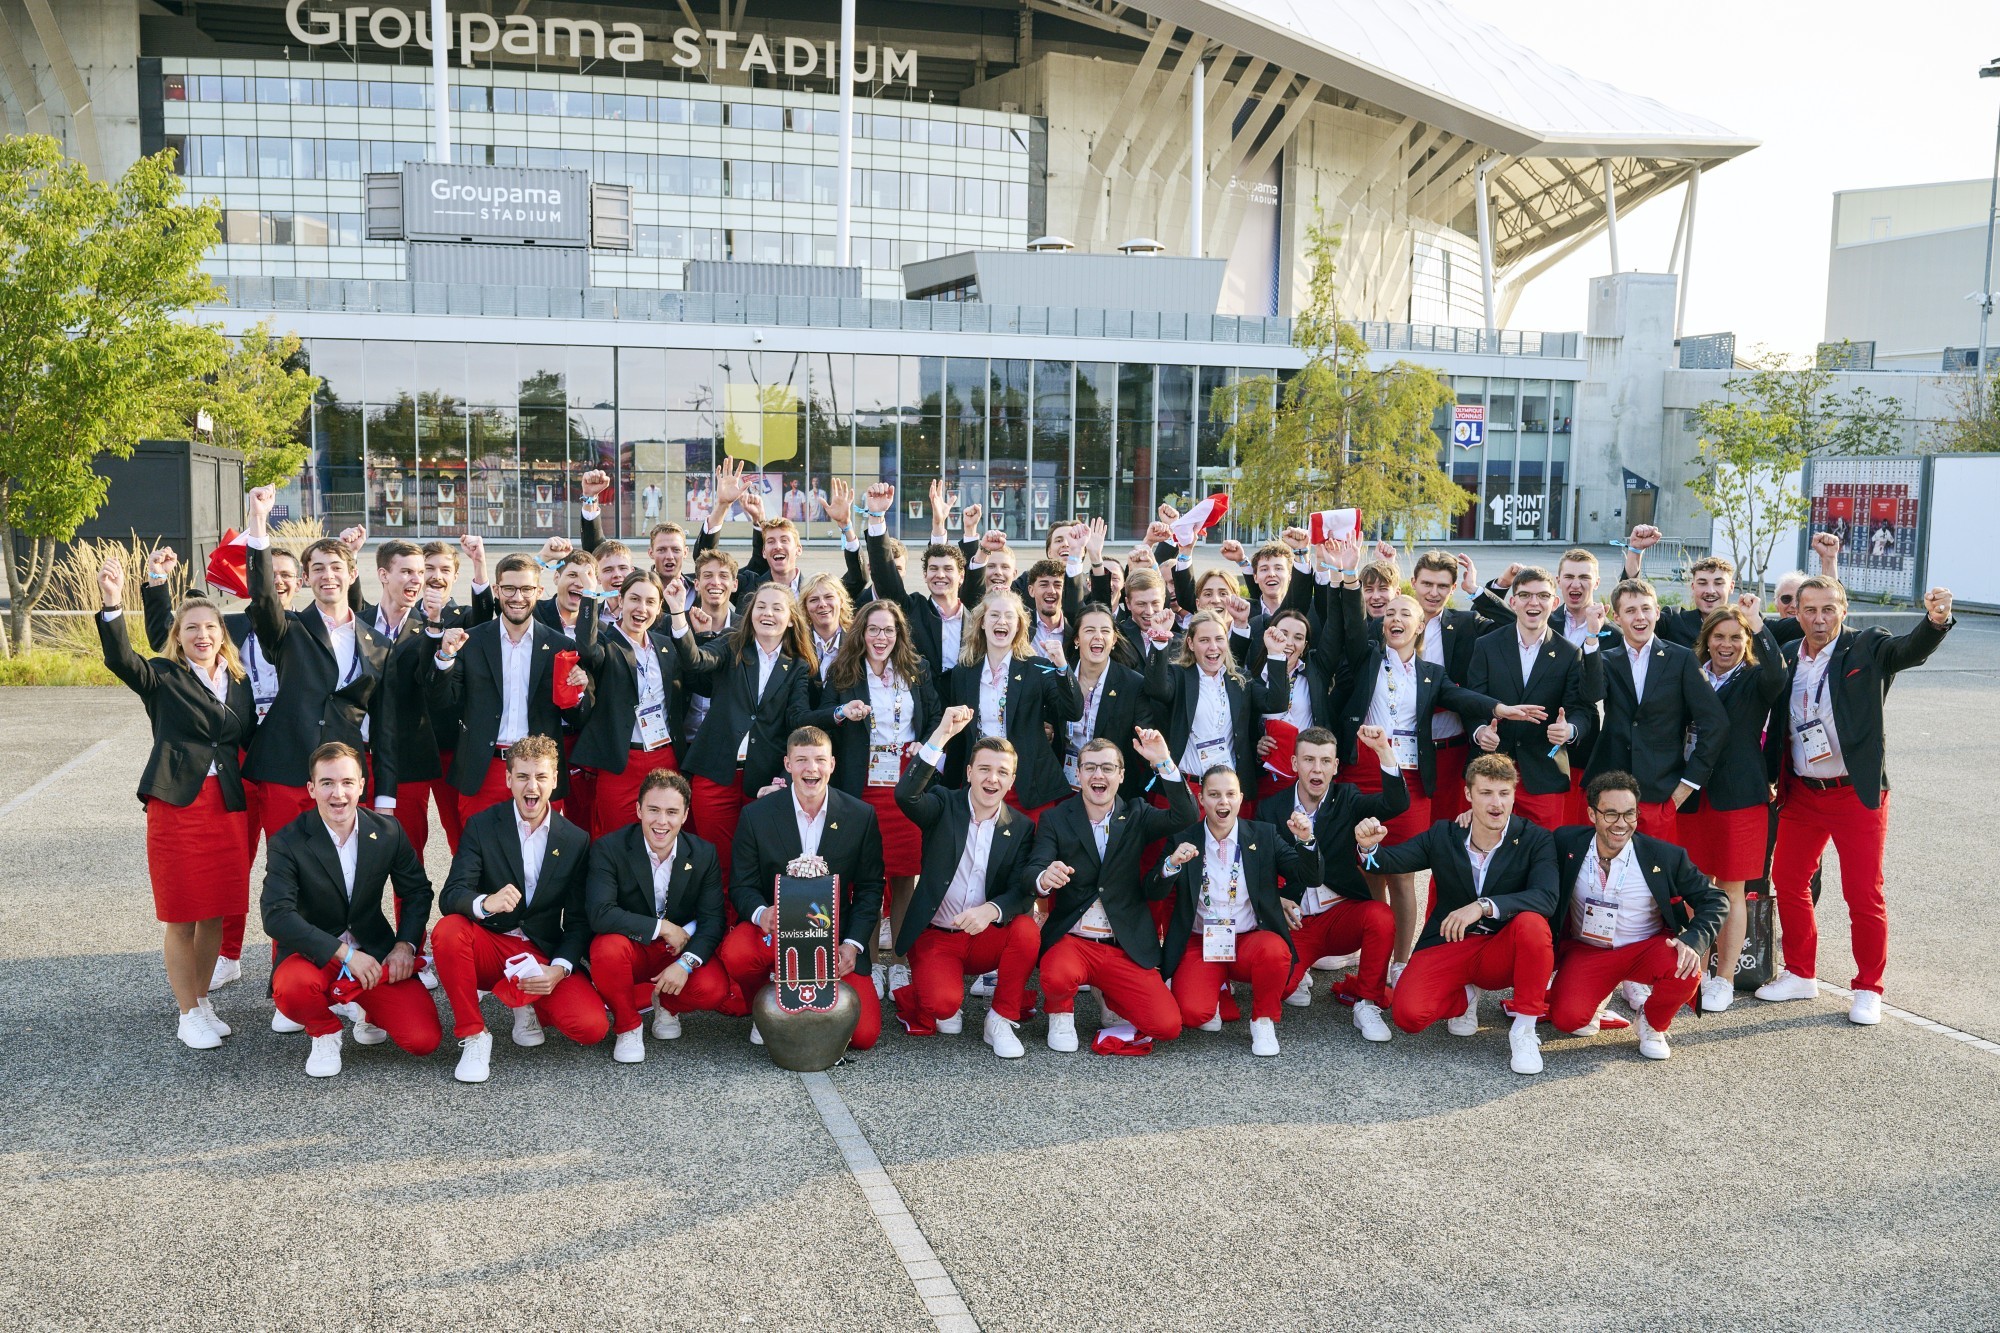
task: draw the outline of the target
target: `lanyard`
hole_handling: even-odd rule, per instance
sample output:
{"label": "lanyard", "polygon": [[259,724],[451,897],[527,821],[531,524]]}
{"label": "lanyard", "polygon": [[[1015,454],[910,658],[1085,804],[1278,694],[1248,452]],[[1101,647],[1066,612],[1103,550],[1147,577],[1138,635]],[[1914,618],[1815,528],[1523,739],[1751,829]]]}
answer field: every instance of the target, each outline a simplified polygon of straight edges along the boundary
{"label": "lanyard", "polygon": [[890,694],[893,701],[893,727],[886,737],[879,734],[880,713],[873,714],[878,725],[872,729],[877,733],[871,740],[876,744],[893,744],[901,739],[905,712],[905,702],[910,694],[892,668],[885,668],[880,680],[870,682],[881,686],[882,690]]}
{"label": "lanyard", "polygon": [[[1232,841],[1233,856],[1229,872],[1228,893],[1228,907],[1233,915],[1241,884],[1242,849],[1240,836],[1235,836]],[[1202,888],[1202,899],[1205,906],[1213,908],[1212,889],[1208,872],[1206,855],[1204,861]]]}
{"label": "lanyard", "polygon": [[[1096,682],[1085,696],[1083,715],[1079,721],[1069,724],[1072,750],[1080,752],[1082,743],[1093,737],[1098,710],[1103,696],[1105,683],[1109,670],[1100,674]],[[1080,682],[1081,674],[1080,669],[1073,673]]]}
{"label": "lanyard", "polygon": [[1803,714],[1795,718],[1795,723],[1801,723],[1821,715],[1827,680],[1831,665],[1830,656],[1823,656],[1820,660],[1825,664],[1819,666],[1816,686],[1810,691],[1799,691],[1806,708]]}
{"label": "lanyard", "polygon": [[1006,730],[1006,707],[1007,699],[1006,676],[1007,669],[1011,662],[1011,658],[1003,659],[1000,665],[994,669],[992,680],[982,675],[983,684],[993,687],[997,694],[997,722],[999,733],[1004,734]]}

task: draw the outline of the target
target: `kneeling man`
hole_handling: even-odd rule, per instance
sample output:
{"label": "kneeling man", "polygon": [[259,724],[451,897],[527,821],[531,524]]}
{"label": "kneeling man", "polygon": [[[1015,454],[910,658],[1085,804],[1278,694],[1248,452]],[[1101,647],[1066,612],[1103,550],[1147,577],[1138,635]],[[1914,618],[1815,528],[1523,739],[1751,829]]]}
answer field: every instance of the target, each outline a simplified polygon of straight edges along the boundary
{"label": "kneeling man", "polygon": [[583,893],[591,843],[586,831],[551,809],[562,756],[555,739],[531,734],[511,744],[505,757],[505,778],[510,799],[467,818],[440,900],[441,918],[431,934],[436,972],[451,1008],[462,1053],[454,1075],[460,1082],[483,1083],[489,1075],[492,1040],[480,1008],[479,992],[494,991],[514,1010],[512,1041],[519,1046],[541,1045],[544,1021],[579,1045],[596,1045],[609,1030],[605,1007],[576,966],[589,942]]}

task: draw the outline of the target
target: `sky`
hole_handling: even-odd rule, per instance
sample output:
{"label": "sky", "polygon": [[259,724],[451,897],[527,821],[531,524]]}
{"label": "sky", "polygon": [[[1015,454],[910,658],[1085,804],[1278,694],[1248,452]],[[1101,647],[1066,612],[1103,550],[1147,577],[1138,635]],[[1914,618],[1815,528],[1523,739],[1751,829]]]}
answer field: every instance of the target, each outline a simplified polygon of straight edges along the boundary
{"label": "sky", "polygon": [[[1988,177],[1993,169],[2000,79],[1979,80],[1977,68],[2000,54],[2000,0],[1700,0],[1639,4],[1626,0],[1451,0],[1455,7],[1580,73],[1666,103],[1761,141],[1761,146],[1703,175],[1699,196],[1684,333],[1735,332],[1739,354],[1759,344],[1783,352],[1810,353],[1822,333],[1833,192],[1852,188]],[[1609,244],[1602,236],[1541,276],[1524,293],[1509,323],[1519,329],[1578,330],[1584,326],[1588,279],[1609,270]],[[1621,263],[1627,269],[1665,272],[1683,192],[1677,188],[1620,217]],[[1976,342],[1976,306],[1968,301],[1966,343]]]}

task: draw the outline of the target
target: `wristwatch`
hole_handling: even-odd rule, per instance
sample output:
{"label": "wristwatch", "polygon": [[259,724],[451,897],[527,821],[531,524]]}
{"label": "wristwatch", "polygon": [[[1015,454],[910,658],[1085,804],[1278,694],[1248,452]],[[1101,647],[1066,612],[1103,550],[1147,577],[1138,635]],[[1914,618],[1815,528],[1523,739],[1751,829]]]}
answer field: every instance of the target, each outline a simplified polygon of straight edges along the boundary
{"label": "wristwatch", "polygon": [[1482,910],[1482,915],[1488,918],[1497,918],[1497,909],[1494,903],[1490,898],[1482,896],[1475,900]]}

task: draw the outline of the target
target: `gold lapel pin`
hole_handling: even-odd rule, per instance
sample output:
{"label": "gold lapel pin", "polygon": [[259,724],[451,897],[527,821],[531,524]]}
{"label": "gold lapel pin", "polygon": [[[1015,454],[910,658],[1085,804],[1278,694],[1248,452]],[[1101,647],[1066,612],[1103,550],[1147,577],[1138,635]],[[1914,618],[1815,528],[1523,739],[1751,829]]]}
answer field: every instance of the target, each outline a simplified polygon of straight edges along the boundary
{"label": "gold lapel pin", "polygon": [[1013,678],[1015,681],[1019,681],[1024,678],[1020,673],[1016,673]]}
{"label": "gold lapel pin", "polygon": [[370,840],[377,840],[378,835],[372,831],[368,835]]}
{"label": "gold lapel pin", "polygon": [[1107,691],[1108,697],[1116,697],[1117,692],[1115,689]]}
{"label": "gold lapel pin", "polygon": [[829,831],[837,831],[838,827],[837,823],[829,823]]}
{"label": "gold lapel pin", "polygon": [[1661,873],[1661,867],[1657,865],[1652,867],[1652,873]]}
{"label": "gold lapel pin", "polygon": [[1002,836],[1011,836],[1011,828],[1001,829]]}
{"label": "gold lapel pin", "polygon": [[692,870],[692,863],[685,863],[683,867],[684,870]]}
{"label": "gold lapel pin", "polygon": [[549,853],[552,857],[561,855],[558,848],[551,848]]}
{"label": "gold lapel pin", "polygon": [[1254,844],[1248,844],[1246,849],[1253,852],[1257,850],[1256,845]]}

